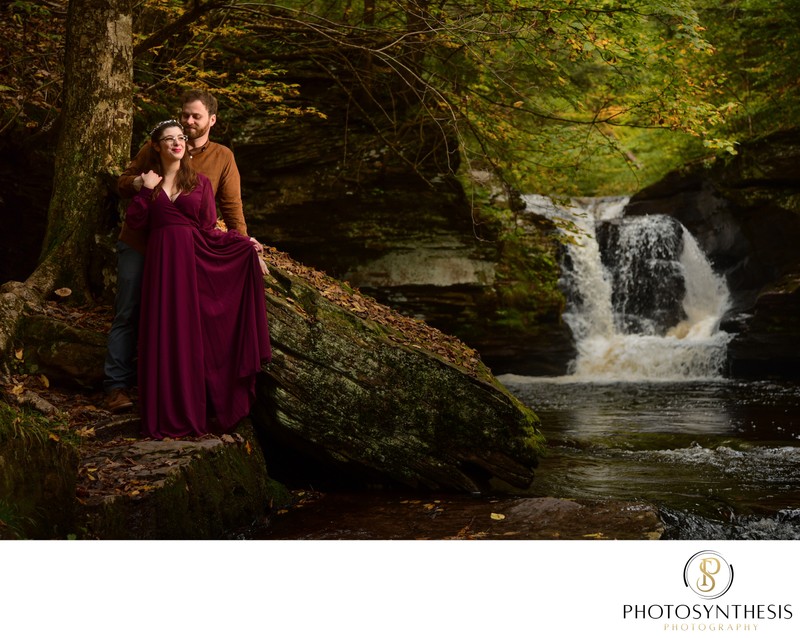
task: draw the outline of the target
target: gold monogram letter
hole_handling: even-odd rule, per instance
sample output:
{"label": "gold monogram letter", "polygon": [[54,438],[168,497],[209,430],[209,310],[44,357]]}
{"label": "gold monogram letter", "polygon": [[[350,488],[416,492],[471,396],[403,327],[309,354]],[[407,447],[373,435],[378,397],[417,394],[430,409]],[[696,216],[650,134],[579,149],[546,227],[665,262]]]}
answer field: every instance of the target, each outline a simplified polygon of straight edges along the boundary
{"label": "gold monogram letter", "polygon": [[697,580],[697,587],[700,591],[709,592],[715,588],[716,584],[713,575],[719,573],[721,566],[720,561],[714,557],[705,557],[701,559],[699,568],[703,575]]}

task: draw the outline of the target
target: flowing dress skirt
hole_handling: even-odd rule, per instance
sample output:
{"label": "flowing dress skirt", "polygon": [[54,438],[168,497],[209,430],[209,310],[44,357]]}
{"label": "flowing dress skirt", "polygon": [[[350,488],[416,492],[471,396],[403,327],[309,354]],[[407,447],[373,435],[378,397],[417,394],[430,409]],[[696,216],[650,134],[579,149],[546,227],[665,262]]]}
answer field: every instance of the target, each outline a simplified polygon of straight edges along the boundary
{"label": "flowing dress skirt", "polygon": [[263,283],[257,255],[249,239],[233,231],[227,233],[215,228],[216,216],[210,184],[201,176],[200,186],[188,195],[181,195],[173,202],[161,191],[153,202],[151,192],[140,192],[131,204],[126,220],[136,225],[143,220],[149,232],[143,279],[139,345],[139,389],[143,435],[154,438],[196,436],[229,432],[249,413],[254,400],[256,375],[271,357]]}

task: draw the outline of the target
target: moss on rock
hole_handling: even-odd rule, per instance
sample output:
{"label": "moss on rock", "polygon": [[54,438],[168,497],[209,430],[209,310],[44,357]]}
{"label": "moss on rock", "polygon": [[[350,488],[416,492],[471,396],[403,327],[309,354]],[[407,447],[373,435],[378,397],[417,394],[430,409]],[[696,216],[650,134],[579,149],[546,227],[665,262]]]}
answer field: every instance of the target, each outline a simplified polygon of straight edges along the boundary
{"label": "moss on rock", "polygon": [[76,517],[75,491],[78,461],[78,447],[54,432],[51,423],[35,413],[20,410],[0,401],[0,538],[28,538],[35,539],[64,538],[75,531]]}

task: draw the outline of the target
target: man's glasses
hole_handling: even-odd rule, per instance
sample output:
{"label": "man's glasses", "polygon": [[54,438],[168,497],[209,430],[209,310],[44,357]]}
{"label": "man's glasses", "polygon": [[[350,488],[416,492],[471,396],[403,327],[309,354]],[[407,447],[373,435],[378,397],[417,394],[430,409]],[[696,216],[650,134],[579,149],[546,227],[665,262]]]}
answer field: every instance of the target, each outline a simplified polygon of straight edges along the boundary
{"label": "man's glasses", "polygon": [[185,142],[189,140],[188,136],[184,135],[180,135],[176,137],[174,136],[167,136],[159,139],[159,142],[165,142],[170,145],[176,143]]}

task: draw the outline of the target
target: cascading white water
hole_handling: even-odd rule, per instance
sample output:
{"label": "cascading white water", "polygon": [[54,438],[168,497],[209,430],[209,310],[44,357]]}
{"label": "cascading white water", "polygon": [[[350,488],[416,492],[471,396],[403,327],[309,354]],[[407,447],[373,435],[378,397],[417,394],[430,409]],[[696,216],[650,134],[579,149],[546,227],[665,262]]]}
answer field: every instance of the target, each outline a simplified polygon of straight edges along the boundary
{"label": "cascading white water", "polygon": [[[690,233],[673,219],[658,215],[627,218],[621,217],[628,198],[583,200],[567,207],[558,206],[546,197],[532,195],[525,198],[529,209],[562,221],[570,240],[567,244],[569,267],[565,269],[563,284],[568,296],[568,306],[564,316],[575,336],[578,355],[571,367],[573,380],[667,381],[716,378],[720,376],[730,335],[719,330],[719,322],[728,305],[728,291],[723,279],[715,274],[705,256]],[[612,273],[606,266],[597,237],[600,225],[613,220],[615,234],[614,254],[605,258],[616,262]],[[647,284],[651,287],[649,302],[654,316],[644,316],[635,306],[636,287]],[[671,233],[669,246],[665,247],[665,234]],[[678,248],[680,252],[670,255],[668,250]],[[682,295],[670,301],[669,294]]]}

